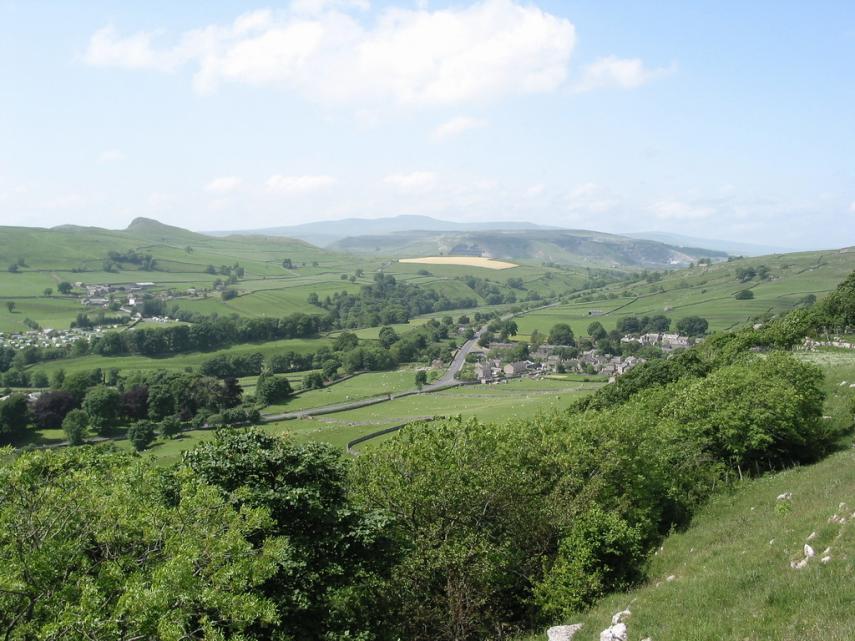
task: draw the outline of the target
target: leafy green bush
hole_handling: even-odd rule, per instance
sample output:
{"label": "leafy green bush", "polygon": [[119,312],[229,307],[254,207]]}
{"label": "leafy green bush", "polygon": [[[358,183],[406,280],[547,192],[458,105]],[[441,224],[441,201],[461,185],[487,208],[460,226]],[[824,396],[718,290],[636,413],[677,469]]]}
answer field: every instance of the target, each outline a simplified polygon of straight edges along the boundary
{"label": "leafy green bush", "polygon": [[128,430],[127,435],[130,442],[134,449],[139,452],[145,450],[154,440],[156,436],[154,424],[148,421],[138,421],[131,425]]}
{"label": "leafy green bush", "polygon": [[268,374],[263,374],[257,379],[256,390],[256,398],[257,402],[265,406],[275,404],[286,400],[292,393],[292,388],[287,378]]}
{"label": "leafy green bush", "polygon": [[565,619],[593,604],[596,599],[611,591],[625,589],[640,579],[642,575],[641,569],[646,555],[640,532],[619,516],[595,506],[576,519],[568,534],[561,541],[555,561],[546,573],[545,577],[535,588],[535,600],[541,611],[541,615],[549,622]]}

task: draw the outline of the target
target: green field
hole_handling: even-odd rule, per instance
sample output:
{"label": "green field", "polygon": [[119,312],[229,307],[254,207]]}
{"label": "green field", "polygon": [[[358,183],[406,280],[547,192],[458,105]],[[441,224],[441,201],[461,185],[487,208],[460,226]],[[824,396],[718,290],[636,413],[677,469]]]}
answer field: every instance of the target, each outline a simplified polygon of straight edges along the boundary
{"label": "green field", "polygon": [[[477,416],[483,420],[504,421],[567,407],[574,400],[599,388],[603,384],[549,380],[538,381],[523,379],[499,385],[487,386],[478,385],[462,387],[440,392],[405,397],[365,408],[315,417],[266,423],[262,427],[267,433],[288,435],[298,440],[327,442],[343,449],[349,441],[390,426],[437,416]],[[358,394],[373,396],[372,390],[384,385],[388,391],[412,389],[412,371],[364,374],[325,390],[309,392],[286,405],[265,409],[266,414],[276,410],[288,411],[336,403]],[[176,440],[157,439],[149,451],[167,464],[179,460],[181,452],[213,437],[213,430],[194,430],[185,432]],[[62,440],[61,430],[43,430],[33,440],[34,444],[45,444]],[[372,446],[388,438],[395,438],[392,433],[360,445],[358,449]],[[131,449],[128,441],[121,440],[115,442],[121,449]]]}
{"label": "green field", "polygon": [[123,372],[134,370],[148,370],[159,369],[182,370],[188,367],[197,367],[203,362],[219,355],[228,354],[251,354],[257,352],[267,356],[281,352],[292,351],[300,353],[314,352],[322,346],[331,344],[327,338],[318,338],[314,339],[287,339],[258,343],[244,343],[220,350],[205,352],[193,352],[164,357],[150,357],[138,355],[128,356],[108,356],[90,355],[44,362],[31,366],[31,371],[42,371],[49,374],[61,368],[68,373],[85,370],[116,368]]}
{"label": "green field", "polygon": [[[796,306],[805,295],[812,294],[820,298],[829,292],[855,268],[855,251],[840,250],[828,252],[811,252],[735,260],[706,267],[700,266],[667,274],[661,281],[653,283],[641,282],[616,284],[604,288],[589,301],[576,301],[525,315],[517,319],[521,339],[527,337],[536,329],[546,334],[555,323],[569,323],[576,335],[586,335],[588,325],[595,320],[600,321],[607,330],[613,329],[621,317],[663,314],[675,321],[687,316],[698,315],[709,320],[711,331],[731,329],[758,319],[785,312]],[[735,274],[737,267],[757,266],[762,264],[770,268],[771,278],[740,283]],[[750,289],[754,294],[753,300],[735,300],[734,293],[743,289]]]}

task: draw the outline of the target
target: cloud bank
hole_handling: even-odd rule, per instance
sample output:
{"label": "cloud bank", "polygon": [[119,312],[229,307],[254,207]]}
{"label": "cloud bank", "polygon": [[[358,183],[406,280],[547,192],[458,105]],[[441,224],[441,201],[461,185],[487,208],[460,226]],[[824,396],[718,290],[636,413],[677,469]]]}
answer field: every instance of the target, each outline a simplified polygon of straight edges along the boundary
{"label": "cloud bank", "polygon": [[92,66],[173,73],[192,68],[194,89],[203,93],[216,91],[221,85],[235,84],[284,89],[321,103],[373,103],[389,101],[399,104],[450,104],[487,100],[503,96],[555,91],[564,81],[576,38],[574,24],[531,5],[510,0],[481,0],[465,7],[433,10],[390,8],[380,11],[369,24],[354,17],[347,9],[367,10],[368,2],[332,2],[328,0],[299,0],[286,11],[263,10],[246,13],[227,25],[212,24],[185,32],[169,45],[156,33],[140,32],[125,35],[108,25],[92,35],[82,59]]}

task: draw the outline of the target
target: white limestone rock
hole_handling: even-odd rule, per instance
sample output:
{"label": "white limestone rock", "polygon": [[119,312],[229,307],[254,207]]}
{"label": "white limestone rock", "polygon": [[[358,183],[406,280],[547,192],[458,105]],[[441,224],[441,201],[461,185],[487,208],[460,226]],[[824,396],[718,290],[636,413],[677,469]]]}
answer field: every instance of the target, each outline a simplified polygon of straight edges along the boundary
{"label": "white limestone rock", "polygon": [[617,625],[615,624],[621,623],[627,620],[631,615],[631,611],[628,609],[626,609],[613,615],[612,620],[612,625]]}
{"label": "white limestone rock", "polygon": [[547,631],[547,635],[548,641],[571,641],[577,632],[582,628],[582,624],[574,624],[570,625],[564,625],[551,627]]}
{"label": "white limestone rock", "polygon": [[627,626],[623,623],[617,623],[602,631],[600,635],[600,641],[627,641]]}
{"label": "white limestone rock", "polygon": [[790,492],[786,492],[777,496],[777,500],[791,500],[792,498],[792,493]]}
{"label": "white limestone rock", "polygon": [[815,551],[810,545],[806,544],[804,546],[804,554],[807,559],[811,558],[815,556]]}

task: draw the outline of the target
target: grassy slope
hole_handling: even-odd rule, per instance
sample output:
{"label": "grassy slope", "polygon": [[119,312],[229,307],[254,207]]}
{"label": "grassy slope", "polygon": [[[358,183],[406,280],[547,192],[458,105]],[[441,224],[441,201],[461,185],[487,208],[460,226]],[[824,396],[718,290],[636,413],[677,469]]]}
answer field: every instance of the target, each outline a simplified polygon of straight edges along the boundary
{"label": "grassy slope", "polygon": [[[86,227],[47,229],[0,227],[0,303],[15,301],[16,312],[0,311],[0,332],[22,331],[27,317],[46,327],[65,328],[84,307],[75,296],[58,296],[55,288],[60,281],[95,283],[127,284],[143,281],[154,281],[156,290],[209,289],[217,276],[205,273],[206,267],[239,264],[246,269],[245,276],[236,286],[238,297],[224,303],[215,291],[207,297],[181,297],[172,301],[184,309],[206,313],[235,314],[243,316],[283,316],[294,312],[323,313],[306,302],[309,294],[315,292],[322,297],[342,290],[354,292],[371,281],[375,272],[381,268],[405,281],[425,285],[449,297],[473,297],[480,305],[485,302],[456,278],[470,274],[504,283],[508,277],[522,278],[532,290],[549,297],[579,286],[586,277],[585,270],[555,270],[527,264],[501,273],[477,267],[431,266],[429,277],[418,273],[426,266],[401,264],[390,258],[375,256],[354,256],[314,247],[301,241],[280,237],[211,237],[146,221],[121,232]],[[155,256],[157,271],[140,271],[128,263],[116,273],[102,271],[102,263],[111,249],[123,252],[132,249]],[[26,263],[18,274],[10,274],[5,267],[23,257]],[[340,276],[351,275],[359,268],[365,272],[354,284]],[[283,258],[291,258],[298,267],[287,271],[281,265]],[[43,289],[53,288],[54,296],[44,297]]]}
{"label": "grassy slope", "polygon": [[[815,465],[794,469],[751,480],[716,498],[700,511],[687,531],[669,536],[651,562],[648,582],[634,591],[609,596],[590,611],[568,623],[582,622],[585,626],[573,641],[595,641],[615,613],[629,607],[633,614],[628,621],[629,639],[635,641],[648,637],[656,641],[842,641],[852,639],[855,628],[855,498],[855,451],[849,438],[838,453]],[[845,409],[855,392],[847,386],[855,380],[855,353],[823,352],[801,356],[822,366],[826,372],[826,413],[838,424],[849,425],[852,419]],[[803,571],[790,569],[790,561],[800,559],[807,537],[815,531],[817,536],[811,543],[819,556],[829,546],[832,560],[823,565],[816,556]],[[777,496],[792,491],[790,510],[778,508]],[[843,526],[828,521],[831,515],[845,513],[849,517]],[[525,641],[545,638],[540,632]]]}
{"label": "grassy slope", "polygon": [[[617,284],[607,287],[598,295],[606,299],[583,303],[575,302],[555,308],[532,313],[517,320],[521,337],[527,337],[535,328],[545,333],[557,322],[569,322],[577,335],[584,335],[591,320],[599,320],[607,330],[614,328],[619,318],[630,315],[638,316],[664,314],[675,320],[689,315],[699,315],[709,320],[711,330],[724,330],[748,323],[755,317],[789,311],[807,294],[813,294],[820,298],[830,291],[855,268],[855,251],[836,250],[825,252],[809,252],[744,259],[669,273],[658,283]],[[772,276],[771,280],[739,283],[734,274],[739,266],[756,266],[761,264],[769,266]],[[746,288],[754,292],[754,300],[734,300],[733,293]],[[605,313],[594,318],[589,313],[594,309]],[[661,286],[665,292],[655,291]],[[616,298],[607,299],[610,293]]]}

